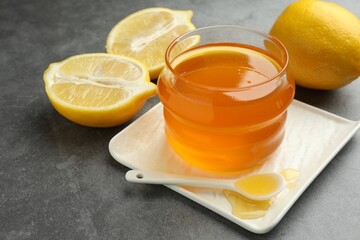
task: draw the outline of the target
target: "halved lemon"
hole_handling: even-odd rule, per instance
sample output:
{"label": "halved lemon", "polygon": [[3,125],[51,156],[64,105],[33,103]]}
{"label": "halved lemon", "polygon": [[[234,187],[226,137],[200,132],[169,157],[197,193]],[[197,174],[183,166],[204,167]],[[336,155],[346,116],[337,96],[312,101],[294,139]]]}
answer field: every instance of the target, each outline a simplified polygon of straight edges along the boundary
{"label": "halved lemon", "polygon": [[195,26],[190,22],[193,14],[192,10],[181,11],[183,10],[173,10],[165,8],[149,8],[133,13],[116,24],[108,35],[106,46],[107,52],[113,54],[122,55],[137,59],[146,65],[150,73],[150,78],[153,79],[157,78],[164,65],[165,52],[169,44],[177,37],[190,30],[195,29]]}
{"label": "halved lemon", "polygon": [[98,127],[106,127],[115,126],[130,120],[143,106],[147,99],[155,95],[157,90],[156,85],[150,82],[149,73],[145,66],[141,63],[133,59],[125,57],[103,53],[86,54],[77,55],[56,63],[52,63],[44,73],[45,89],[48,96],[53,106],[61,115],[74,122],[85,126]]}

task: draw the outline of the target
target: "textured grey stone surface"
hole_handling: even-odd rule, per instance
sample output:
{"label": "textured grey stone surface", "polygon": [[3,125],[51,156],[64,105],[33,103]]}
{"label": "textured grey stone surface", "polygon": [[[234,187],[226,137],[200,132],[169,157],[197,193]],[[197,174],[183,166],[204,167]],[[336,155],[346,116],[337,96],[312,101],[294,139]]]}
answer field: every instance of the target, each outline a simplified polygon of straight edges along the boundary
{"label": "textured grey stone surface", "polygon": [[[137,10],[153,6],[177,9],[192,9],[194,13],[193,21],[198,27],[216,24],[241,24],[268,31],[279,14],[291,0],[276,1],[260,0],[251,1],[239,0],[207,1],[194,0],[172,1],[159,0],[149,1],[132,0],[116,1],[56,0],[52,1],[42,0],[27,1],[15,0],[0,0],[0,119],[1,127],[0,150],[0,239],[195,239],[360,239],[360,133],[356,134],[317,178],[286,215],[276,228],[264,235],[253,234],[203,207],[162,186],[134,185],[125,181],[124,174],[128,169],[114,161],[108,151],[108,141],[128,124],[106,129],[89,128],[76,125],[63,118],[52,108],[45,94],[42,75],[49,63],[59,61],[76,54],[92,52],[104,52],[107,34],[116,22]],[[296,98],[312,105],[353,120],[360,120],[360,80],[342,89],[330,92],[309,90],[297,88]],[[360,16],[360,2],[356,0],[333,0]],[[153,97],[136,117],[140,116],[159,101]]]}

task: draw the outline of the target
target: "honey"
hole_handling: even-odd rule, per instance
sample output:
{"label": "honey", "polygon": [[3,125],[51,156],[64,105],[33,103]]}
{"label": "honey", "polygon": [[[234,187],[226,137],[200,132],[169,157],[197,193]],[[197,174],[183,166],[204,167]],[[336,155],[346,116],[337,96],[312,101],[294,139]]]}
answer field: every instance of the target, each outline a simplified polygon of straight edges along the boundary
{"label": "honey", "polygon": [[287,169],[283,169],[280,173],[287,183],[287,187],[290,189],[295,187],[296,185],[296,181],[293,181],[299,176],[299,172],[295,169],[289,168],[285,168]]}
{"label": "honey", "polygon": [[266,175],[259,174],[241,179],[235,182],[235,187],[240,190],[240,191],[245,192],[253,196],[259,196],[259,197],[271,194],[277,190],[279,186],[279,182],[273,177]]}
{"label": "honey", "polygon": [[267,161],[280,145],[284,137],[285,123],[287,115],[286,110],[292,101],[294,95],[295,85],[291,79],[287,79],[281,71],[285,64],[265,50],[248,45],[233,43],[214,43],[203,45],[186,51],[173,58],[170,63],[173,70],[165,69],[158,82],[158,92],[160,99],[164,106],[165,130],[169,144],[179,156],[193,166],[213,172],[236,172],[256,167]]}
{"label": "honey", "polygon": [[224,190],[224,194],[227,199],[231,205],[232,207],[232,214],[242,219],[256,219],[265,216],[272,203],[273,199],[262,201],[257,201],[246,198],[239,194],[233,191],[229,190]]}
{"label": "honey", "polygon": [[[223,190],[224,195],[231,205],[233,215],[234,215],[242,219],[255,219],[259,218],[264,217],[273,203],[276,199],[276,197],[268,200],[261,201],[257,201],[249,199],[233,191],[229,190]],[[264,176],[260,175],[253,175],[255,176],[244,179],[246,181],[239,180],[235,185],[239,188],[255,195],[265,195],[273,191],[277,184],[264,178]],[[287,187],[290,189],[294,187],[296,182],[296,178],[299,176],[299,172],[295,169],[287,168],[280,171],[280,175],[282,175],[287,183]]]}

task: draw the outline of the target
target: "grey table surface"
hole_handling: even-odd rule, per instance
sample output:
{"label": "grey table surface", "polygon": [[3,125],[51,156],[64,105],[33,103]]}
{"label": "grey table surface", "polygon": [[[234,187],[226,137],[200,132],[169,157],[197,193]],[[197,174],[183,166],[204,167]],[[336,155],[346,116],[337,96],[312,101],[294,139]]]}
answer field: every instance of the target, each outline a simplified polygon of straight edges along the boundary
{"label": "grey table surface", "polygon": [[[222,239],[360,239],[360,135],[359,131],[344,147],[304,193],[276,227],[270,232],[264,235],[253,234],[220,216],[163,186],[136,185],[125,181],[124,174],[128,169],[115,161],[108,152],[108,141],[129,124],[105,129],[82,127],[63,118],[52,108],[45,93],[42,74],[49,64],[80,53],[104,52],[107,35],[114,24],[132,12],[149,7],[166,7],[176,9],[192,9],[194,13],[193,22],[198,27],[219,24],[236,24],[254,27],[268,32],[276,18],[292,0],[271,1],[265,0],[246,1],[242,0],[204,1],[196,0],[171,1],[161,0],[148,1],[132,0],[116,1],[56,0],[52,1],[42,0],[27,1],[15,0],[1,0],[0,5],[0,78],[1,83],[0,114],[1,132],[0,151],[0,239]],[[349,119],[360,120],[360,81],[355,81],[351,85],[335,91],[319,91],[297,88],[296,99]],[[360,18],[360,0],[333,0],[355,13]],[[156,97],[149,100],[133,121],[160,101]]]}

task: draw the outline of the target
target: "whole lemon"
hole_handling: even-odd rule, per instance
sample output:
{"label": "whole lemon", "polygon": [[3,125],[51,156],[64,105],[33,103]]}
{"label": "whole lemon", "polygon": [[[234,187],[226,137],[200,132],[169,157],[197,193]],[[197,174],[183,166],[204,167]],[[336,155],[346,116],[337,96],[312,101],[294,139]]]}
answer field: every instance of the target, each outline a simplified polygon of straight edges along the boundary
{"label": "whole lemon", "polygon": [[292,76],[298,85],[309,88],[328,90],[340,88],[350,83],[360,75],[360,21],[357,17],[347,10],[336,4],[328,2],[316,0],[301,0],[291,4],[283,11],[274,24],[270,32],[270,34],[276,37],[284,44],[288,51],[289,55],[289,59],[288,74]]}

